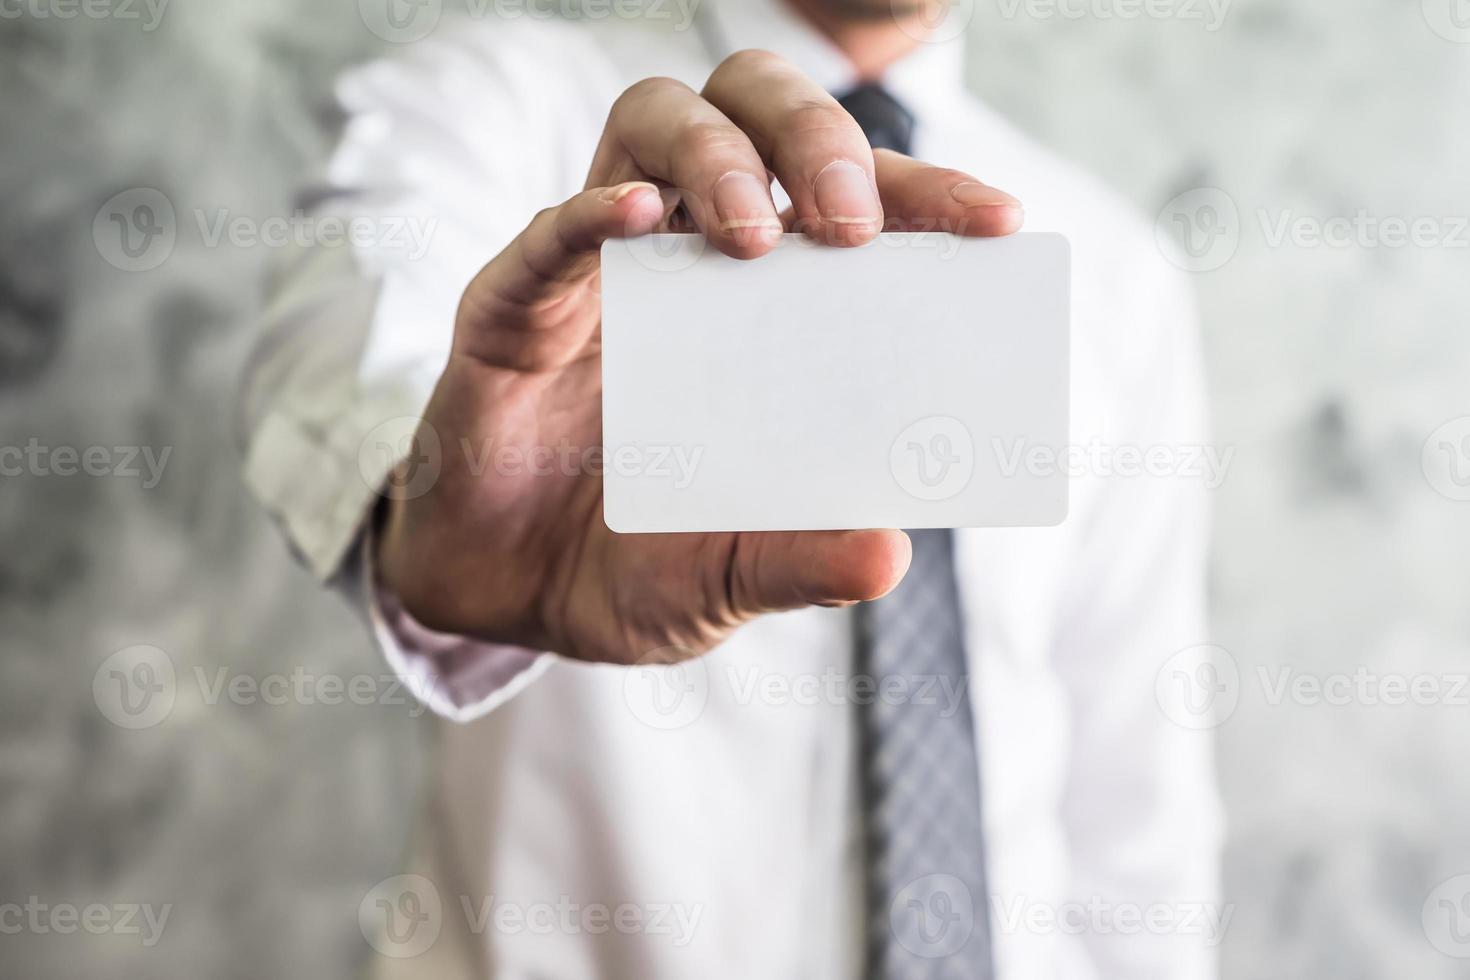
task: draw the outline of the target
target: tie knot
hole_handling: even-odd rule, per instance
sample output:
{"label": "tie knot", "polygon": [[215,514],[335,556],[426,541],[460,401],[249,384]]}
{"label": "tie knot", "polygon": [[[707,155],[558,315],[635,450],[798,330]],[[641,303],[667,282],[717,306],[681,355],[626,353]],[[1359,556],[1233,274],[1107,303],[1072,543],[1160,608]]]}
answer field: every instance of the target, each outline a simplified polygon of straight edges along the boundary
{"label": "tie knot", "polygon": [[864,83],[838,98],[838,102],[859,124],[874,149],[888,149],[907,155],[910,151],[914,121],[912,114],[878,83]]}

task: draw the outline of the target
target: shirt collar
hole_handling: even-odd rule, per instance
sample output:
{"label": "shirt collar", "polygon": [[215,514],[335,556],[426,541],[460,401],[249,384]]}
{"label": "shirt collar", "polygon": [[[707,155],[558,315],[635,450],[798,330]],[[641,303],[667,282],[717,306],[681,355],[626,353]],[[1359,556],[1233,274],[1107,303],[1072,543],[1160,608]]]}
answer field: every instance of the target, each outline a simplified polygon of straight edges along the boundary
{"label": "shirt collar", "polygon": [[[839,96],[856,84],[855,71],[840,50],[782,0],[706,0],[707,4],[699,9],[709,18],[703,34],[711,55],[718,60],[737,50],[756,48],[769,50],[781,55],[830,92]],[[945,23],[934,33],[941,38],[958,35],[949,40],[926,40],[888,70],[881,82],[921,122],[963,93],[964,32],[951,30]]]}

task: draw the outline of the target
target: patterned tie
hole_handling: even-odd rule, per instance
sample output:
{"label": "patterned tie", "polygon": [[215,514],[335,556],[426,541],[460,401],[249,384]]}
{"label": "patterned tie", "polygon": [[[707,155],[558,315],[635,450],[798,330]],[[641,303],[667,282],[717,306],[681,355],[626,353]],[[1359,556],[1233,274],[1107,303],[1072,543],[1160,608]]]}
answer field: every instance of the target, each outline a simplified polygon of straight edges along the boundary
{"label": "patterned tie", "polygon": [[873,149],[887,149],[906,154],[910,152],[914,122],[912,114],[879,85],[872,83],[863,83],[839,98],[838,102],[849,112],[862,128]]}
{"label": "patterned tie", "polygon": [[[874,680],[875,695],[861,709],[862,776],[866,819],[868,940],[864,964],[868,980],[989,980],[993,977],[977,758],[951,531],[943,529],[910,531],[914,558],[904,581],[888,596],[858,608],[857,670]],[[867,83],[839,100],[877,147],[909,152],[913,117],[881,87]]]}

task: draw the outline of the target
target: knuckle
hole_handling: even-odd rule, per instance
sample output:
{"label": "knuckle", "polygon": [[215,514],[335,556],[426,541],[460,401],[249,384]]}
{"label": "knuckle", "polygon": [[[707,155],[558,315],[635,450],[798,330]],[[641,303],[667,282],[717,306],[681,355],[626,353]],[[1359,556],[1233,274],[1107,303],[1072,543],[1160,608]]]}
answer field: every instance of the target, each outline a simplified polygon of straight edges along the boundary
{"label": "knuckle", "polygon": [[611,115],[615,118],[619,118],[636,109],[648,99],[666,95],[672,92],[689,91],[688,86],[673,78],[662,76],[655,76],[640,80],[624,90],[614,102]]}
{"label": "knuckle", "polygon": [[746,137],[730,127],[711,122],[691,122],[678,128],[671,137],[671,149],[676,156],[686,159],[699,159],[713,156],[733,146],[738,147]]}
{"label": "knuckle", "polygon": [[533,216],[527,226],[527,230],[533,234],[548,232],[555,228],[562,209],[560,205],[554,205],[541,208]]}
{"label": "knuckle", "polygon": [[847,112],[834,102],[824,102],[813,99],[804,99],[795,103],[784,112],[782,119],[782,131],[789,135],[802,135],[826,131],[836,131],[861,135],[861,130]]}
{"label": "knuckle", "polygon": [[742,49],[727,56],[716,68],[711,77],[711,81],[720,78],[766,72],[775,69],[790,67],[785,59],[771,51],[760,49]]}

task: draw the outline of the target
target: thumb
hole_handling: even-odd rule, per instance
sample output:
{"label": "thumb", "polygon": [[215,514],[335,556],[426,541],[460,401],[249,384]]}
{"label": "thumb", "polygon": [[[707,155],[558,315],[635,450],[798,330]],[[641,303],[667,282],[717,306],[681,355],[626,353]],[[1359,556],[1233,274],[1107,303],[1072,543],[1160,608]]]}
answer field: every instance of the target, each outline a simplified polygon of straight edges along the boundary
{"label": "thumb", "polygon": [[554,207],[541,211],[513,242],[479,271],[464,291],[456,318],[455,351],[499,366],[544,370],[579,352],[596,317],[569,317],[563,301],[584,292],[600,265],[600,247],[607,241],[641,236],[654,230],[663,218],[666,205],[659,187],[645,181],[630,181],[616,186],[589,189]]}
{"label": "thumb", "polygon": [[731,572],[731,598],[738,614],[749,615],[813,606],[839,606],[878,598],[895,588],[907,570],[912,555],[909,537],[899,530],[854,530],[850,531],[813,531],[740,534],[734,554]]}

